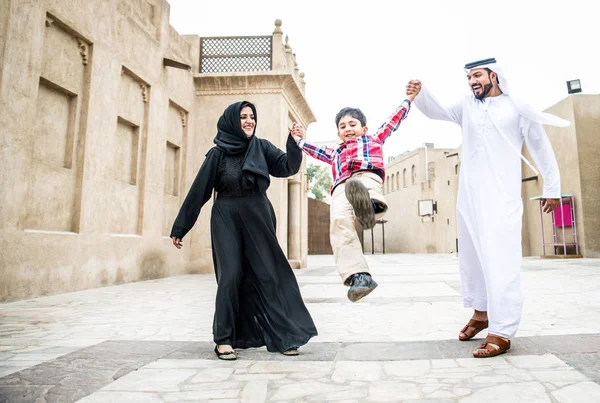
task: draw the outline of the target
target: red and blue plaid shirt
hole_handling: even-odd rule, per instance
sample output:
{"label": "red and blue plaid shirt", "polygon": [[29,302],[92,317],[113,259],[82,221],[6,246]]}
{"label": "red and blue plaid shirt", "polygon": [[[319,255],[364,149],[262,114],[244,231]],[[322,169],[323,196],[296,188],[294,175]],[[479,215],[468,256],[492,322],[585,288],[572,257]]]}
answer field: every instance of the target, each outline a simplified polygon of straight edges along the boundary
{"label": "red and blue plaid shirt", "polygon": [[382,147],[384,142],[393,132],[397,130],[401,122],[407,116],[411,104],[409,100],[405,100],[383,124],[379,128],[373,137],[368,133],[360,137],[354,138],[342,143],[335,149],[324,146],[319,146],[311,144],[302,139],[298,140],[298,146],[309,155],[332,166],[333,182],[331,189],[331,194],[336,186],[348,179],[354,172],[367,170],[375,172],[384,179],[385,174],[383,152]]}

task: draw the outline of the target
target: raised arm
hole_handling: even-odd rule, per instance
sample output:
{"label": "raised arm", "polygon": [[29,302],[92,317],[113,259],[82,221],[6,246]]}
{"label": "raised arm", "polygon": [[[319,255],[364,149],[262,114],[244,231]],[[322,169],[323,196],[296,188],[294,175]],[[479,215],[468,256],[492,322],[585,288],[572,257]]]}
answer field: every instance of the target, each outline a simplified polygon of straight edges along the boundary
{"label": "raised arm", "polygon": [[294,140],[291,135],[289,135],[286,144],[286,153],[285,153],[267,140],[261,139],[270,175],[277,177],[287,177],[296,174],[298,171],[302,162],[302,152]]}
{"label": "raised arm", "polygon": [[400,124],[406,117],[410,109],[411,103],[409,99],[405,99],[401,105],[397,107],[390,117],[381,125],[377,131],[374,136],[382,143],[394,132],[399,128]]}
{"label": "raised arm", "polygon": [[459,125],[462,125],[463,106],[462,101],[453,105],[447,106],[443,105],[428,91],[427,87],[423,86],[418,80],[409,81],[409,86],[413,85],[419,87],[419,93],[414,100],[414,104],[423,114],[429,118],[437,120],[443,120],[453,122]]}
{"label": "raised arm", "polygon": [[335,151],[334,149],[324,146],[320,146],[312,144],[307,142],[303,139],[298,141],[298,145],[304,152],[310,156],[319,160],[327,163],[330,165],[332,164]]}
{"label": "raised arm", "polygon": [[304,140],[304,128],[299,124],[294,124],[291,134],[294,140],[297,144],[300,149],[310,156],[319,160],[327,163],[330,165],[332,164],[335,151],[334,149],[323,146],[319,146],[309,143]]}
{"label": "raised arm", "polygon": [[215,179],[219,161],[222,153],[214,147],[208,152],[204,161],[186,197],[174,222],[171,232],[171,237],[178,248],[180,248],[176,242],[176,238],[180,241],[191,229],[195,223],[202,207],[211,197],[215,183]]}

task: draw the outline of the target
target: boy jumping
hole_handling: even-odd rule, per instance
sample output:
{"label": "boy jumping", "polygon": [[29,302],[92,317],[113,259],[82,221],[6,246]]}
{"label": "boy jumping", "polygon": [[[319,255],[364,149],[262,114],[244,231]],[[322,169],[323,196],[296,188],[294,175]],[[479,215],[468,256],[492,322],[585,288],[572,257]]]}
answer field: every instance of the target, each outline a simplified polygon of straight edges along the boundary
{"label": "boy jumping", "polygon": [[417,94],[415,90],[411,90],[406,99],[373,135],[369,134],[365,115],[357,108],[343,108],[336,116],[335,120],[341,142],[336,149],[310,144],[303,139],[304,129],[299,125],[295,125],[291,133],[300,148],[309,155],[332,166],[333,184],[331,188],[330,221],[330,239],[337,268],[344,285],[350,286],[347,296],[352,302],[356,302],[373,291],[378,285],[371,277],[354,224],[356,218],[363,229],[373,228],[378,220],[382,218],[388,207],[383,196],[383,182],[385,177],[383,151],[382,147],[386,139],[396,130],[407,115],[411,104]]}

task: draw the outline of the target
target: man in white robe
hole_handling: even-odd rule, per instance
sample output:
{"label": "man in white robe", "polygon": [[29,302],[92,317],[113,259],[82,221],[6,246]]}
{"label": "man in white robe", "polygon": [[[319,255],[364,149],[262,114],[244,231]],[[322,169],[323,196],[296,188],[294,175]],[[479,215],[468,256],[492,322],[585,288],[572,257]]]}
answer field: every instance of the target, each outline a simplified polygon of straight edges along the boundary
{"label": "man in white robe", "polygon": [[462,127],[463,140],[457,208],[459,263],[464,307],[475,309],[473,317],[460,333],[459,340],[468,340],[489,326],[487,341],[472,353],[476,357],[490,357],[507,351],[519,325],[522,309],[522,293],[520,284],[522,207],[521,188],[521,151],[524,140],[531,155],[543,178],[543,204],[545,212],[552,212],[560,203],[560,176],[555,155],[542,124],[566,126],[570,123],[549,114],[536,111],[509,94],[508,84],[494,58],[466,64],[465,68],[472,95],[451,106],[442,106],[420,81],[410,81],[407,87],[421,91],[414,102],[417,108],[429,118],[454,122]]}

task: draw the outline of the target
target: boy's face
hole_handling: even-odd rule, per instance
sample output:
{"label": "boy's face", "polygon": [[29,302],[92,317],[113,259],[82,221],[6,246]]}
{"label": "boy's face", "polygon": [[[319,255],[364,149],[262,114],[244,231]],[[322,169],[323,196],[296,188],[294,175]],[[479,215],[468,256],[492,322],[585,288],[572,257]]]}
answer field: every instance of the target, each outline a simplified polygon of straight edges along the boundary
{"label": "boy's face", "polygon": [[366,126],[363,127],[359,120],[349,115],[344,115],[338,123],[338,135],[341,141],[345,142],[349,140],[354,138],[359,137],[367,133],[368,127]]}

